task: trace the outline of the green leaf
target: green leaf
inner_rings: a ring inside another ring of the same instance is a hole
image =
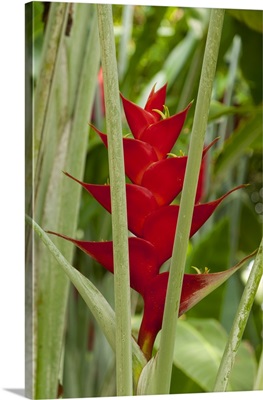
[[[104,333],[113,349],[115,346],[115,319],[114,312],[107,301],[94,285],[83,275],[79,271],[72,267],[49,238],[45,232],[41,229],[39,225],[28,217],[26,217],[26,222],[32,224],[33,228],[40,238],[50,251],[55,258],[59,265],[71,281],[78,291],[94,316]]]
[[[190,30],[188,34],[185,37],[171,52],[163,65],[162,70],[157,73],[146,86],[143,91],[139,99],[138,98],[138,103],[143,104],[145,103],[148,94],[155,83],[157,82],[160,86],[168,82],[170,87],[176,79],[185,66],[187,62],[192,55],[196,45],[198,41],[198,37],[194,31],[195,30]]]
[[[250,147],[255,140],[262,135],[262,110],[259,106],[248,120],[243,120],[240,124],[235,132],[226,140],[223,151],[219,154],[216,160],[215,165],[215,174],[217,178],[221,179],[225,176],[232,166],[236,164],[239,158],[250,149]]]
[[[263,14],[261,10],[228,10],[228,13],[250,28],[258,32],[263,32],[263,27],[262,22]]]
[[[262,52],[262,46],[263,42],[262,31],[262,24],[261,27],[261,32],[251,29],[245,24],[234,19],[236,34],[240,36],[242,41],[242,51],[240,59],[240,66],[244,77],[249,85],[251,93],[253,97],[255,104],[259,104],[262,103],[262,59],[263,61]],[[262,23],[262,11],[258,13],[261,17],[261,25]]]
[[[212,391],[217,372],[224,349],[227,339],[227,334],[216,320],[210,319],[190,319],[188,320],[179,320],[178,327],[178,331],[175,344],[175,349],[174,364],[206,391]],[[252,351],[246,343],[242,343],[237,358],[229,383],[228,390],[252,390],[256,371],[256,364],[255,357]]]
[[[261,351],[261,354],[258,367],[257,375],[254,386],[253,390],[263,390],[263,351]]]
[[[205,391],[194,381],[188,376],[180,369],[173,365],[172,376],[171,381],[170,394],[175,394],[196,393],[201,393]]]
[[[253,251],[257,247],[260,242],[262,233],[262,225],[260,221],[259,217],[253,209],[253,204],[247,198],[247,201],[243,201],[242,203],[240,220],[239,237],[239,249],[245,253]]]
[[[228,106],[215,100],[212,100],[211,102],[209,114],[209,121],[214,120],[226,115],[237,115],[237,114],[241,115],[246,114],[252,111],[252,106],[237,107],[233,106]]]
[[[175,345],[175,350],[174,363],[179,368],[188,376],[196,382],[206,391],[212,391],[214,380],[218,369],[224,345],[224,336],[221,327],[213,320],[198,320],[199,326],[196,326],[190,322],[179,320],[178,325],[178,330]],[[202,329],[200,332],[200,326]]]
[[[151,48],[152,44],[155,43],[157,36],[157,31],[165,14],[167,10],[167,7],[158,7],[158,13],[154,12],[154,8],[148,7],[149,8],[144,10],[144,16],[145,20],[143,24],[143,28],[141,29],[140,33],[136,38],[136,46],[135,50],[133,54],[129,60],[126,72],[123,80],[122,91],[125,94],[129,89],[133,87],[134,75],[138,74],[138,66],[140,65],[142,57],[144,56],[146,51]]]
[[[219,366],[227,340],[227,334],[217,320],[213,319],[185,319],[180,318],[178,322],[177,331],[175,342],[174,367],[178,369],[203,390],[207,392],[212,392],[213,388]],[[236,361],[234,365],[227,390],[229,391],[244,390],[252,390],[257,368],[255,355],[248,343],[243,341],[238,351]],[[138,394],[154,394],[153,382],[155,378],[156,364],[158,353],[157,351],[156,357],[152,358],[147,364],[143,370],[139,380],[138,389]],[[173,386],[174,393],[180,393],[180,383],[178,383],[178,391],[176,388],[176,381]],[[155,348],[159,348],[160,337],[157,336]]]
[[[230,384],[228,390],[230,390],[230,385],[233,391],[237,390],[240,391],[253,390],[254,383],[257,372],[257,365],[255,355],[252,347],[248,341],[242,341],[238,352],[236,356],[234,367],[230,376]]]
[[[211,228],[205,231],[199,240],[195,241],[189,253],[187,263],[187,273],[193,273],[191,266],[195,266],[202,270],[206,267],[210,270],[211,273],[220,271],[224,270],[226,266],[229,262],[229,251],[230,253],[229,244],[229,220],[226,216],[217,222],[212,224]],[[219,249],[224,249],[224,253],[223,251]],[[253,250],[256,248],[254,246]]]
[[[143,369],[139,378],[137,391],[137,395],[152,395],[156,394],[154,384],[156,377],[156,358],[154,357],[153,356]]]

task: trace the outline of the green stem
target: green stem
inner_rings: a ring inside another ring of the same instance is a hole
[[[183,278],[188,243],[194,204],[195,195],[200,167],[210,103],[213,81],[215,73],[224,15],[224,10],[212,9],[211,14],[205,51],[196,106],[185,178],[182,195],[177,227],[177,233],[175,239],[171,263],[170,271],[160,343],[160,347],[157,357],[155,389],[156,394],[165,394],[169,393],[171,377],[173,358],[175,337]]]
[[[229,377],[235,360],[236,354],[240,344],[254,300],[259,284],[263,274],[263,259],[262,255],[263,239],[262,240],[255,260],[248,280],[239,305],[228,340],[221,362],[218,372],[214,389],[215,392],[220,392],[225,391],[227,386]]]
[[[101,51],[104,85],[106,109],[106,121],[108,137],[109,167],[111,191],[112,226],[114,261],[114,282],[115,302],[116,324],[116,365],[117,395],[121,396],[126,395],[132,395],[132,368],[131,345],[131,316],[129,270],[128,243],[128,233],[126,207],[126,195],[124,163],[122,137],[121,114],[119,94],[117,65],[113,26],[112,19],[112,6],[106,5],[97,5]]]

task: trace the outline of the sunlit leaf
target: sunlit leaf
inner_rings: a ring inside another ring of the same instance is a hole
[[[174,364],[208,393],[212,391],[216,376],[227,339],[227,334],[218,322],[213,319],[187,319],[178,321],[177,332],[175,342],[175,347]],[[242,342],[237,357],[229,382],[228,389],[232,391],[237,390],[252,390],[256,371],[256,362],[254,353],[245,342]],[[157,337],[157,347],[158,348],[159,341]]]

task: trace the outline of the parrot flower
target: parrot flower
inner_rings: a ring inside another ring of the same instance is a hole
[[[121,96],[123,107],[133,138],[123,137],[125,172],[130,181],[126,186],[127,210],[128,229],[134,236],[128,238],[129,252],[130,278],[130,286],[142,296],[144,303],[143,315],[138,337],[138,343],[147,359],[151,359],[153,346],[156,336],[161,329],[168,281],[169,272],[160,272],[163,263],[171,258],[180,205],[172,204],[173,200],[180,194],[183,186],[187,160],[187,156],[174,157],[169,154],[181,132],[191,103],[181,112],[170,117],[165,110],[166,84],[157,91],[153,87],[143,108]],[[228,270],[217,273],[184,274],[179,314],[183,314],[221,284],[239,268],[240,264]],[[211,144],[204,148],[198,185],[190,233],[191,238],[203,225],[227,196],[235,190],[242,188],[244,185],[235,188],[214,201],[203,203],[198,203],[203,182],[204,159],[207,152],[217,140],[216,138]],[[95,260],[110,272],[114,274],[113,245],[112,241],[97,242],[77,240],[59,233],[49,232],[71,242]],[[65,171],[65,175],[79,184],[110,213],[111,208],[110,185],[101,185],[82,182]],[[108,145],[107,135],[92,126],[107,148]]]

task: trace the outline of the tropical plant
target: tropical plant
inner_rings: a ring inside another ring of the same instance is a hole
[[[27,7],[28,21],[33,20],[34,60],[36,67],[39,51],[41,62],[33,71],[34,112],[33,149],[30,128],[26,142],[29,156],[33,155],[33,177],[29,164],[27,178],[27,239],[28,330],[35,329],[35,348],[28,340],[28,355],[36,360],[28,371],[28,394],[35,398],[78,397],[262,389],[262,359],[260,306],[262,299],[254,301],[262,274],[262,248],[259,216],[262,192],[257,164],[261,150],[262,98],[257,87],[261,84],[259,52],[252,51],[249,42],[261,44],[263,27],[258,23],[260,13],[228,11],[216,10],[187,9],[171,7],[118,6],[56,3],[47,4],[35,3]],[[244,284],[238,271],[250,261],[253,266],[242,296]],[[257,60],[253,72],[244,59],[244,52]],[[119,87],[124,113],[127,121],[122,120]],[[32,274],[32,244],[34,249],[34,274]],[[56,235],[50,239],[44,230]],[[40,235],[41,241],[34,237],[33,231]],[[102,270],[98,263],[114,275]],[[31,289],[35,290],[32,304]],[[104,211],[94,198],[109,212]],[[75,253],[73,243],[79,248]]]

